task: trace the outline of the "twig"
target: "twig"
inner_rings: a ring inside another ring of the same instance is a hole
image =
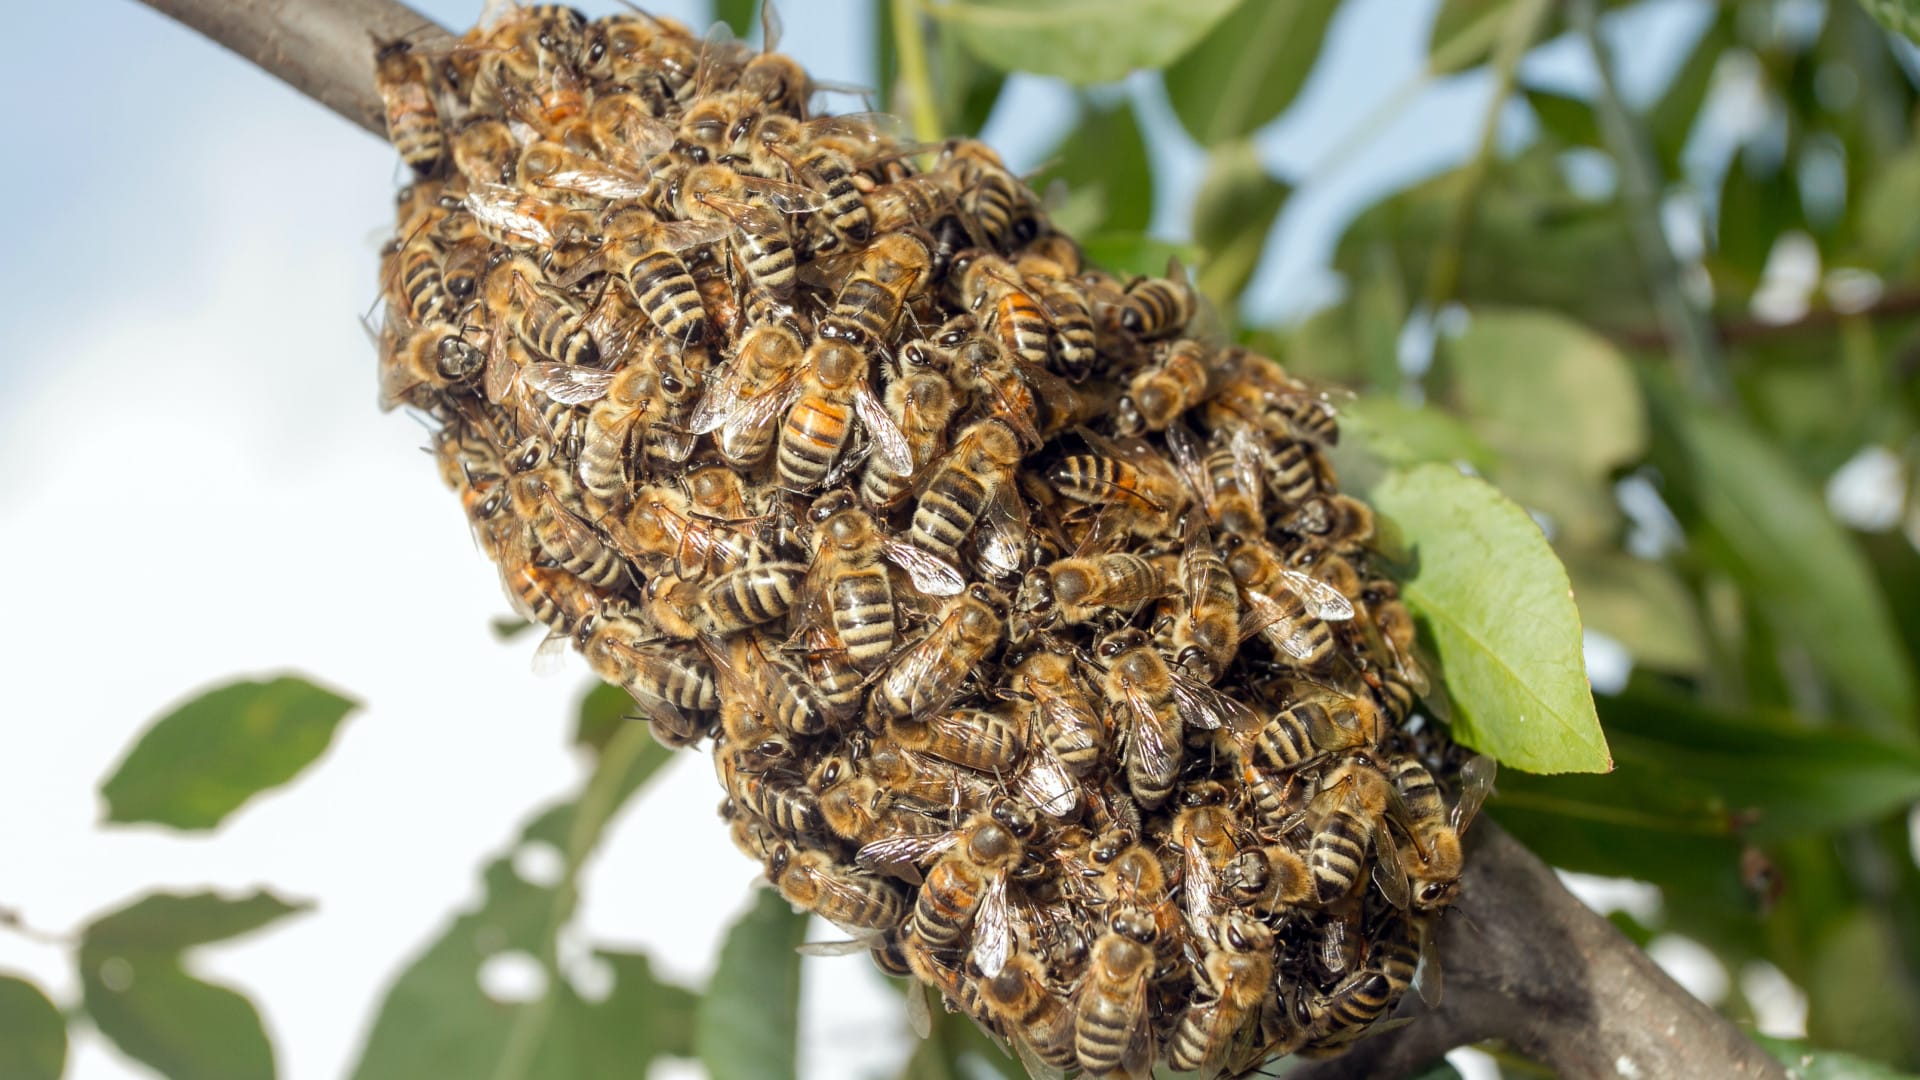
[[[899,81],[903,83],[915,138],[927,144],[941,139],[944,127],[932,81],[919,0],[891,0],[896,51],[899,58]]]
[[[1411,1074],[1454,1047],[1498,1039],[1524,1057],[1539,1061],[1564,1080],[1609,1077],[1784,1078],[1784,1070],[1729,1022],[1678,985],[1615,928],[1569,893],[1550,869],[1494,823],[1483,820],[1476,826],[1457,911],[1443,920],[1439,940],[1444,989],[1442,1002],[1403,1028],[1359,1041],[1347,1055],[1306,1065],[1287,1074],[1287,1080],[1346,1080],[1363,1076],[1383,1080]]]
[[[349,121],[378,136],[385,137],[384,109],[373,82],[373,52],[369,33],[384,39],[420,40],[447,33],[431,19],[394,0],[140,0],[146,4],[223,45]]]
[[[1645,954],[1567,892],[1547,867],[1491,822],[1482,822],[1475,834],[1458,917],[1446,920],[1439,939],[1449,989],[1444,1003],[1398,1031],[1365,1040],[1341,1058],[1311,1064],[1289,1075],[1300,1080],[1401,1076],[1454,1046],[1498,1038],[1574,1080],[1604,1076],[1784,1078],[1784,1072],[1724,1019],[1668,979]],[[383,132],[382,110],[373,86],[369,35],[416,38],[433,23],[391,0],[143,0],[227,46],[364,129]],[[554,929],[568,916],[579,866],[617,802],[597,777],[580,804],[569,841],[567,878],[557,892]],[[546,1016],[536,1013],[510,1040],[517,1048],[502,1057],[502,1076],[523,1072],[527,1048],[537,1046]],[[632,743],[608,747],[607,758],[636,753],[643,740],[637,727]],[[917,5],[897,0],[913,22],[917,26]],[[911,46],[902,38],[903,71]]]
[[[1730,395],[1722,354],[1706,314],[1687,295],[1681,282],[1679,264],[1667,240],[1659,204],[1661,185],[1658,169],[1647,149],[1640,126],[1619,95],[1608,50],[1598,34],[1596,6],[1592,0],[1570,0],[1569,13],[1574,26],[1587,45],[1599,74],[1599,90],[1595,104],[1600,131],[1619,165],[1620,181],[1634,245],[1651,287],[1657,313],[1689,391],[1700,401],[1723,404]]]
[[[1795,318],[1783,321],[1766,321],[1750,318],[1721,320],[1712,325],[1711,333],[1721,345],[1732,346],[1807,333],[1830,331],[1849,319],[1892,319],[1920,313],[1920,288],[1891,288],[1870,303],[1843,311],[1830,307],[1814,308]],[[1663,327],[1641,326],[1610,331],[1609,336],[1624,346],[1638,350],[1669,348],[1672,343]]]

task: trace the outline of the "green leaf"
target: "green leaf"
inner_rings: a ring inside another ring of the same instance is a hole
[[[1447,373],[1451,376],[1450,398],[1472,427],[1516,469],[1535,461],[1564,463],[1596,478],[1639,457],[1647,444],[1647,422],[1640,389],[1625,359],[1611,343],[1563,316],[1538,310],[1478,309],[1464,334],[1441,345]]]
[[[778,1080],[795,1077],[801,971],[797,947],[804,941],[807,919],[776,892],[766,889],[757,891],[753,905],[730,929],[714,974],[699,1007],[694,1036],[695,1049],[713,1080]]]
[[[275,1074],[274,1052],[254,1006],[236,990],[198,979],[184,968],[180,952],[187,948],[235,937],[306,908],[261,891],[236,900],[209,893],[186,895],[155,893],[97,920],[83,931],[78,960],[86,1009],[96,1027],[122,1051],[174,1080],[272,1080]]]
[[[1436,75],[1452,74],[1483,62],[1488,58],[1511,0],[1442,0],[1429,32],[1429,71]]]
[[[512,641],[532,629],[534,625],[531,621],[516,616],[500,616],[489,620],[489,628],[498,641]]]
[[[616,977],[610,998],[590,1002],[574,988],[563,968],[542,1000],[508,1003],[488,997],[477,980],[484,963],[514,952],[543,965],[555,955],[556,935],[575,911],[577,869],[594,848],[609,818],[673,756],[650,738],[644,724],[626,724],[602,748],[581,799],[551,805],[527,823],[514,844],[484,867],[482,900],[457,915],[389,987],[352,1075],[355,1080],[408,1080],[423,1076],[491,1077],[511,1045],[525,1066],[522,1076],[618,1080],[643,1073],[655,1056],[689,1054],[693,997],[687,990],[656,981],[643,956],[599,952]],[[559,882],[528,882],[515,871],[515,852],[535,843],[559,852],[565,864]]]
[[[1902,932],[1883,911],[1861,905],[1826,927],[1815,942],[1811,968],[1803,983],[1808,995],[1807,1033],[1811,1041],[1879,1060],[1906,1060],[1914,1052],[1918,1035],[1912,1019],[1920,1014],[1920,997],[1899,953]]]
[[[578,708],[572,741],[573,745],[598,753],[602,751],[620,729],[628,724],[646,722],[637,718],[633,698],[622,688],[603,682],[596,682],[583,697]]]
[[[1874,731],[1907,740],[1914,736],[1916,696],[1912,672],[1903,653],[1886,604],[1858,547],[1828,514],[1822,502],[1779,451],[1740,420],[1714,412],[1676,407],[1681,437],[1690,454],[1699,509],[1757,599],[1774,615],[1781,631],[1792,636],[1827,672],[1841,692],[1865,706]]]
[[[1137,232],[1107,232],[1081,237],[1083,259],[1087,264],[1105,269],[1123,278],[1131,276],[1151,276],[1164,274],[1170,259],[1177,258],[1185,264],[1198,260],[1199,252],[1193,246],[1156,239]]]
[[[1758,283],[1775,241],[1786,231],[1805,226],[1798,186],[1792,169],[1784,167],[1768,168],[1756,163],[1752,154],[1743,150],[1727,168],[1719,197],[1719,215],[1711,264],[1720,273],[1717,279],[1745,297]]]
[[[1444,465],[1427,465],[1391,474],[1372,492],[1376,508],[1394,521],[1414,551],[1418,571],[1402,586],[1405,599],[1430,628],[1448,691],[1456,706],[1452,732],[1457,740],[1518,769],[1543,773],[1608,771],[1611,761],[1586,680],[1579,618],[1565,571],[1527,513],[1485,482]]]
[[[1916,1080],[1916,1074],[1902,1071],[1848,1053],[1816,1049],[1804,1040],[1781,1039],[1754,1033],[1752,1039],[1785,1067],[1790,1080]]]
[[[1152,215],[1152,176],[1144,142],[1130,103],[1107,109],[1086,105],[1070,134],[1051,156],[1051,163],[1034,179],[1034,188],[1044,191],[1056,181],[1064,182],[1070,203],[1049,214],[1056,227],[1079,236],[1102,232],[1144,232]],[[1153,271],[1164,271],[1164,263]]]
[[[930,45],[934,97],[945,129],[955,134],[977,134],[987,121],[1004,85],[1006,72],[982,63],[970,54],[953,34],[935,34]],[[891,3],[882,2],[879,6],[891,16]]]
[[[110,823],[150,822],[185,830],[211,829],[256,794],[288,782],[326,750],[340,721],[359,703],[296,677],[282,676],[264,682],[244,680],[218,688],[180,706],[153,724],[101,787]]]
[[[1385,394],[1363,394],[1340,405],[1341,441],[1330,449],[1330,456],[1344,488],[1366,496],[1390,469],[1428,463],[1466,464],[1482,474],[1494,468],[1498,456],[1461,421],[1436,408],[1409,405]]]
[[[1673,176],[1681,172],[1680,156],[1694,128],[1722,56],[1733,43],[1736,9],[1723,9],[1701,36],[1660,98],[1647,113],[1646,125],[1660,162],[1662,175]]]
[[[755,23],[755,17],[758,6],[757,0],[714,0],[714,15],[717,20],[724,22],[736,37],[744,39],[750,35]]]
[[[1544,128],[1562,143],[1568,146],[1598,147],[1602,145],[1597,118],[1591,104],[1580,98],[1541,88],[1524,87],[1524,94]]]
[[[1212,155],[1193,205],[1192,236],[1205,255],[1198,271],[1199,290],[1224,312],[1230,311],[1260,262],[1271,228],[1293,188],[1273,178],[1259,160],[1251,143],[1241,140],[1217,148]]]
[[[66,1022],[59,1009],[33,984],[17,977],[0,976],[0,1075],[11,1080],[58,1080],[65,1068],[68,1044]]]
[[[1137,68],[1161,68],[1185,53],[1236,7],[1238,0],[982,0],[950,0],[925,4],[924,10],[960,39],[978,59],[1005,70],[1056,76],[1081,85],[1116,81]]]
[[[1243,3],[1165,72],[1165,82],[1171,102],[1187,131],[1203,145],[1216,146],[1244,138],[1281,114],[1296,97],[1313,67],[1339,0],[1259,0]]]
[[[1605,634],[1627,648],[1637,664],[1662,671],[1697,673],[1706,663],[1705,638],[1694,603],[1676,574],[1666,565],[1608,550],[1562,550],[1584,626]]]
[[[1880,23],[1889,30],[1902,35],[1911,41],[1920,43],[1920,3],[1915,0],[1861,0],[1862,6]]]

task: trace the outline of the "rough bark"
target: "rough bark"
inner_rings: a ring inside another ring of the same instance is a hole
[[[1408,1025],[1361,1041],[1344,1056],[1308,1064],[1288,1074],[1290,1080],[1368,1077],[1385,1080],[1409,1074],[1454,1047],[1495,1039],[1571,1080],[1595,1078],[1785,1078],[1784,1070],[1734,1027],[1667,977],[1645,954],[1568,892],[1548,867],[1492,822],[1483,820],[1476,829],[1459,908],[1438,930],[1445,990],[1441,1005],[1420,1011]],[[141,0],[232,50],[369,132],[384,136],[384,112],[373,82],[372,37],[425,42],[447,34],[431,20],[394,0]]]

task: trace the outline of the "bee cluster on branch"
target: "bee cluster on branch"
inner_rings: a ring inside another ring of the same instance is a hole
[[[710,745],[733,838],[784,897],[838,924],[887,971],[925,982],[1043,1073],[1142,1076],[1155,1065],[1239,1074],[1285,1052],[1336,1052],[1381,1023],[1414,981],[1431,923],[1455,898],[1462,831],[1491,784],[1491,761],[1464,756],[1415,709],[1428,690],[1408,613],[1370,548],[1372,513],[1338,488],[1323,451],[1338,435],[1328,402],[1266,358],[1189,336],[1198,301],[1182,269],[1129,281],[1092,267],[993,151],[972,139],[917,146],[881,114],[813,116],[816,83],[768,37],[763,51],[636,12],[590,21],[565,6],[513,7],[454,42],[380,44],[376,63],[392,140],[415,173],[382,264],[381,401],[432,417],[438,462],[517,609],[630,695],[663,743]],[[1434,776],[1460,778],[1450,802]]]

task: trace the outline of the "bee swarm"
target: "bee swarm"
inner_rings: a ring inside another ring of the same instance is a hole
[[[915,976],[1009,1044],[1035,1072],[1140,1076],[1153,1065],[1242,1074],[1286,1052],[1338,1052],[1392,1011],[1414,979],[1430,924],[1455,897],[1463,829],[1492,777],[1413,711],[1425,689],[1408,614],[1374,563],[1371,512],[1338,490],[1322,451],[1338,437],[1332,409],[1267,358],[1185,337],[1197,301],[1182,271],[1127,281],[1090,266],[989,148],[970,139],[916,147],[882,115],[811,116],[812,85],[794,61],[633,12],[590,22],[569,8],[523,6],[445,46],[385,44],[376,63],[393,142],[415,172],[383,262],[382,405],[413,407],[437,420],[436,457],[517,608],[631,694],[659,740],[711,746],[733,838],[785,897],[839,924],[890,973]],[[1461,777],[1450,803],[1433,776]]]

